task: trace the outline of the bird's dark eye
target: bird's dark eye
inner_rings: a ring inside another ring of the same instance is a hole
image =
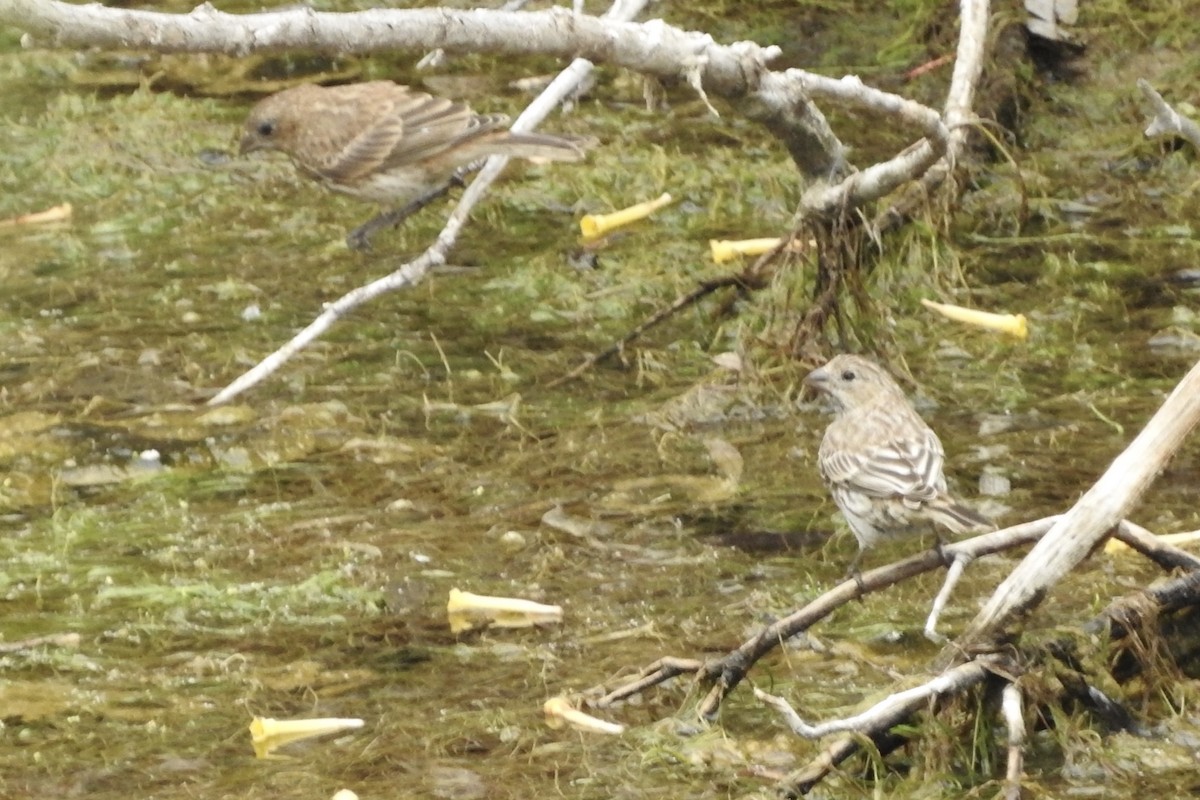
[[[259,135],[265,137],[269,137],[273,135],[275,131],[275,123],[271,121],[264,121],[259,123],[256,130]]]
[[[850,370],[844,370],[841,376],[844,381],[853,381],[856,377],[855,371]]]

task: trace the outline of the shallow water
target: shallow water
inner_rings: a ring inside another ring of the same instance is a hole
[[[784,160],[749,123],[713,122],[679,95],[678,142],[625,83],[552,128],[656,142],[634,156],[601,146],[585,167],[520,167],[481,210],[448,271],[358,312],[234,405],[212,410],[199,403],[294,333],[328,301],[418,253],[441,223],[440,208],[383,237],[369,256],[347,252],[340,237],[371,209],[323,194],[274,161],[225,158],[248,102],[72,86],[73,56],[20,51],[6,32],[0,57],[6,147],[0,165],[0,218],[70,200],[76,211],[68,223],[0,229],[0,530],[3,642],[59,637],[0,655],[2,796],[327,797],[346,786],[366,797],[642,796],[663,791],[723,797],[770,791],[769,774],[805,763],[818,746],[794,740],[741,689],[711,731],[690,737],[686,683],[602,714],[632,727],[623,737],[589,736],[544,725],[542,701],[609,681],[666,655],[714,657],[836,582],[853,553],[812,466],[825,415],[795,391],[805,367],[781,360],[765,332],[790,312],[782,286],[728,315],[711,306],[681,315],[578,382],[549,384],[701,278],[722,273],[706,259],[707,238],[769,234],[786,226],[793,197]],[[1130,156],[1134,125],[1118,131],[1098,107],[1123,102],[1089,85],[1052,87],[1058,108],[1089,108],[1091,130],[1060,132],[1051,114],[1032,123],[1021,169],[1037,214],[1015,239],[983,213],[963,219],[951,239],[911,233],[877,276],[879,295],[895,299],[885,322],[919,384],[923,410],[945,440],[959,491],[1008,523],[1065,509],[1132,437],[1195,357],[1182,334],[1176,350],[1149,348],[1152,334],[1195,330],[1194,289],[1170,278],[1195,258],[1178,185],[1184,157],[1143,144]],[[821,646],[788,648],[752,673],[757,684],[792,695],[814,718],[837,714],[926,666],[937,650],[918,634],[938,576],[847,608],[812,633]],[[1037,740],[1037,782],[1080,789],[1136,787],[1150,769],[1169,787],[1185,779],[1189,719],[1176,717],[1153,762],[1146,743],[1122,740],[1110,759]],[[1026,312],[1035,332],[1025,345],[955,328],[920,311],[915,298],[939,291],[913,274],[934,259],[960,264],[976,305]],[[444,609],[450,588],[561,603],[565,621],[549,628],[450,635]],[[1098,555],[1050,601],[1034,628],[1084,619],[1154,574],[1141,562]],[[578,205],[601,211],[668,190],[683,200],[607,246],[596,270],[572,269]],[[360,717],[361,732],[289,746],[279,760],[254,760],[246,727],[252,717]],[[1135,519],[1160,532],[1198,528],[1194,506],[1196,448],[1190,445],[1163,476]],[[1014,563],[1001,557],[973,567],[942,626],[953,634]],[[967,201],[996,210],[1014,199],[1013,177],[998,166],[991,186]],[[1011,479],[1011,494],[981,502],[975,485],[986,466]],[[736,348],[747,365],[740,376],[715,365],[709,356]],[[1066,215],[1062,203],[1083,196],[1104,212]],[[899,542],[868,557],[878,564],[918,546]],[[557,507],[570,525],[542,522]]]

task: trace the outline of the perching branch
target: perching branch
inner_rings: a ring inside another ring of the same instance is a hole
[[[683,674],[693,673],[697,683],[710,688],[709,694],[697,705],[697,714],[705,718],[713,718],[725,698],[742,682],[756,663],[788,639],[805,632],[849,602],[945,566],[944,558],[967,563],[981,557],[1032,543],[1052,529],[1063,517],[1055,516],[1018,525],[944,545],[941,551],[925,550],[900,561],[864,572],[855,580],[847,580],[818,596],[801,608],[765,627],[737,648],[720,658],[704,662],[673,657],[661,659],[643,670],[630,682],[610,690],[593,692],[598,697],[593,704],[600,708],[622,701],[651,687]],[[1184,568],[1200,571],[1200,558],[1158,540],[1154,535],[1137,525],[1123,521],[1114,529],[1114,536],[1165,569]],[[950,591],[944,588],[937,601],[943,606]],[[936,623],[936,615],[931,615],[931,624]]]
[[[780,48],[747,42],[719,45],[706,33],[681,30],[662,21],[631,22],[629,15],[594,17],[556,8],[537,12],[433,9],[380,9],[348,13],[316,12],[306,8],[246,15],[226,14],[205,3],[186,15],[65,3],[58,0],[0,0],[0,22],[25,30],[24,45],[67,48],[145,49],[160,52],[215,52],[238,56],[295,49],[312,49],[352,54],[430,50],[576,57],[622,67],[659,80],[682,80],[704,94],[711,94],[740,104],[784,143],[805,176],[827,179],[843,175],[844,149],[812,100],[845,96],[834,80],[796,69],[770,72],[766,66],[780,54]],[[918,105],[902,99],[874,91],[868,105],[882,114],[891,114],[896,103]],[[959,52],[958,64],[979,64],[982,53]],[[950,96],[971,96],[972,88],[955,83]],[[936,133],[937,140],[945,140],[946,130]],[[962,41],[973,42],[980,38],[973,34]],[[909,169],[922,169],[917,161]]]

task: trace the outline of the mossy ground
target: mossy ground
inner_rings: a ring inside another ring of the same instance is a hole
[[[326,797],[344,785],[364,796],[614,797],[663,792],[737,797],[770,791],[750,766],[786,769],[817,751],[792,739],[742,691],[732,697],[716,730],[689,738],[658,722],[685,706],[683,685],[612,713],[634,729],[611,741],[545,728],[539,714],[545,697],[584,688],[663,655],[716,655],[838,580],[853,550],[816,478],[813,457],[825,417],[796,396],[804,366],[789,362],[781,342],[808,299],[801,269],[726,310],[711,302],[671,320],[577,383],[547,385],[661,305],[725,269],[709,262],[706,241],[784,232],[798,193],[786,157],[758,128],[729,114],[716,120],[683,89],[672,90],[670,112],[646,111],[637,80],[606,69],[590,98],[546,127],[601,139],[586,165],[518,167],[478,212],[448,271],[358,312],[232,408],[211,412],[194,405],[304,326],[325,302],[420,252],[443,221],[436,206],[362,255],[346,251],[340,237],[374,210],[299,181],[285,164],[230,156],[248,98],[200,96],[231,65],[194,57],[163,62],[104,61],[101,89],[96,55],[21,51],[11,31],[0,33],[1,218],[68,201],[76,208],[70,224],[0,230],[0,508],[4,641],[77,632],[79,645],[2,654],[0,793],[6,796]],[[980,169],[948,234],[918,223],[887,239],[871,280],[876,328],[916,380],[966,497],[986,466],[1012,479],[1006,522],[1063,510],[1130,439],[1195,356],[1149,349],[1152,333],[1196,328],[1193,291],[1171,277],[1196,261],[1194,153],[1143,141],[1133,80],[1145,76],[1172,100],[1191,96],[1195,35],[1184,4],[1153,12],[1089,7],[1081,26],[1091,45],[1074,81],[1039,83],[1012,160]],[[674,21],[731,40],[781,41],[791,62],[902,86],[897,75],[934,55],[918,37],[940,5],[768,4],[707,4]],[[835,715],[927,664],[935,649],[917,634],[937,584],[933,578],[846,609],[815,634],[833,648],[782,652],[754,676],[816,717]],[[1149,773],[1170,793],[1192,768],[1172,756],[1195,722],[1181,711],[1155,753],[1131,737],[1089,749],[1085,720],[1065,717],[1033,743],[1030,783],[1051,796],[1068,785],[1145,792]],[[556,629],[450,636],[440,613],[448,588],[563,603],[567,622]],[[986,768],[965,779],[936,776],[979,757],[945,742],[878,776],[896,796],[959,797],[992,792]],[[291,760],[254,762],[245,729],[251,716],[362,716],[364,732],[295,748]],[[1082,619],[1152,572],[1130,559],[1095,558],[1047,603],[1054,621]],[[590,271],[571,267],[579,213],[613,209],[669,190],[679,202],[609,242]],[[1172,463],[1137,518],[1159,531],[1196,528],[1194,445]],[[459,58],[447,70],[481,110],[516,110],[523,100],[506,81],[552,67]],[[920,309],[921,296],[1026,313],[1034,330],[1027,344],[956,328]],[[1003,558],[975,567],[943,626],[953,632],[1012,565]],[[746,467],[734,488],[701,440],[718,435],[738,449]],[[379,60],[318,65],[368,77],[413,77]],[[577,536],[539,523],[554,505],[601,531]],[[748,366],[740,380],[712,365],[712,354],[738,350]],[[521,394],[515,416],[476,406]],[[836,792],[869,795],[871,784],[846,775]],[[869,123],[850,134],[860,156],[872,147]],[[160,452],[164,469],[136,462],[148,448]],[[313,66],[296,57],[270,74]],[[912,544],[872,554],[880,562]]]

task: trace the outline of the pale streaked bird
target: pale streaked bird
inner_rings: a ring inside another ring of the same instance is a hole
[[[944,450],[939,438],[910,405],[903,391],[883,368],[869,360],[855,355],[839,355],[809,374],[803,382],[833,399],[837,416],[827,427],[818,452],[819,472],[860,546],[849,572],[855,575],[864,550],[876,545],[883,537],[907,532],[921,521],[933,522],[956,534],[991,530],[993,523],[949,495],[943,470]]]

